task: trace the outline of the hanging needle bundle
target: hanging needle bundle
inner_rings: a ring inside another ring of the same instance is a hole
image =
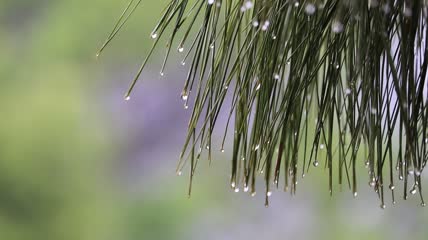
[[[154,43],[125,96],[127,100],[153,52],[162,37],[166,39],[166,54],[160,72],[162,76],[172,50],[186,53],[182,64],[190,63],[181,96],[186,105],[192,99],[194,103],[177,171],[180,175],[185,166],[190,166],[190,186],[202,153],[206,153],[210,162],[213,149],[212,138],[221,109],[228,113],[227,125],[223,126],[224,136],[220,149],[224,151],[225,137],[230,135],[232,143],[230,185],[236,192],[241,187],[252,195],[256,194],[256,177],[263,177],[265,185],[265,200],[267,206],[272,187],[283,186],[285,191],[296,192],[297,180],[313,168],[324,166],[328,175],[328,189],[332,195],[334,182],[348,187],[356,197],[360,179],[367,176],[357,170],[364,164],[368,170],[368,182],[380,199],[380,206],[385,209],[386,195],[390,195],[394,204],[397,190],[405,200],[410,195],[419,194],[421,205],[425,206],[422,191],[422,174],[428,159],[428,88],[427,79],[428,57],[428,5],[426,0],[196,0],[172,0],[163,11],[163,15],[151,34]],[[131,0],[116,24],[99,53],[106,47],[122,28],[141,1]],[[233,133],[226,132],[233,127]]]

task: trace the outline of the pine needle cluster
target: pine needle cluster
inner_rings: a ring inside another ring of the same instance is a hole
[[[220,112],[225,110],[228,114],[227,126],[222,126],[224,133],[223,145],[219,149],[223,150],[226,136],[230,135],[232,143],[230,185],[237,192],[240,187],[254,196],[256,189],[256,178],[264,177],[266,206],[271,194],[271,188],[281,186],[295,194],[297,180],[313,168],[323,165],[328,173],[328,189],[332,195],[334,182],[349,187],[353,195],[357,196],[359,178],[364,174],[357,172],[358,165],[366,165],[368,172],[368,183],[379,197],[381,207],[385,209],[387,193],[395,204],[396,184],[402,185],[399,193],[406,200],[410,194],[419,194],[422,206],[426,206],[422,194],[422,174],[428,159],[428,90],[427,77],[428,59],[427,26],[428,9],[426,0],[211,0],[171,0],[151,34],[154,43],[125,96],[127,101],[154,49],[162,39],[166,39],[166,53],[161,69],[163,73],[172,50],[185,53],[183,64],[188,62],[188,73],[181,96],[184,102],[193,101],[188,130],[177,171],[179,174],[185,166],[189,166],[191,182],[202,153],[210,160],[213,151],[212,138]],[[104,49],[117,34],[142,0],[131,0],[100,52]]]

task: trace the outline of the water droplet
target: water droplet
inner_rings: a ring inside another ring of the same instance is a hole
[[[395,185],[391,184],[390,183],[389,188],[390,190],[394,190],[395,189]]]
[[[220,153],[224,153],[225,151],[223,147],[220,151],[222,152]]]
[[[355,197],[357,197],[358,193],[356,192],[354,192],[353,195]]]
[[[249,187],[247,186],[244,187],[244,192],[248,192],[249,191]]]
[[[256,91],[257,91],[261,88],[261,84],[259,83],[256,87]]]
[[[270,192],[269,190],[266,194],[266,196],[270,197],[272,194],[271,190]]]
[[[403,176],[401,175],[399,175],[399,180],[403,180]]]
[[[414,170],[412,169],[408,169],[408,175],[413,175],[414,174]]]
[[[185,66],[183,65],[187,64],[183,61],[181,63],[181,65]]]
[[[369,161],[366,161],[365,164],[365,168],[368,168],[370,165]]]
[[[411,190],[410,191],[411,194],[413,195],[417,193],[417,189],[416,186],[413,186]]]
[[[413,14],[412,9],[409,7],[405,6],[403,10],[403,15],[406,17],[411,17]]]
[[[164,72],[161,71],[160,74],[162,76],[164,76]]]
[[[126,96],[125,99],[125,101],[129,101],[131,99],[130,96]]]
[[[270,25],[270,23],[267,19],[262,26],[261,30],[262,28],[262,31],[266,31]]]
[[[187,101],[188,99],[188,95],[187,91],[183,91],[181,95],[181,99],[184,101]]]
[[[158,36],[158,34],[154,32],[154,33],[151,34],[151,38],[154,39],[156,39]]]
[[[231,182],[231,187],[234,188],[235,188],[236,184],[235,182]]]
[[[256,196],[256,192],[252,192],[251,195],[252,197]]]
[[[178,171],[177,174],[179,176],[183,175],[182,174],[182,171]]]
[[[235,193],[237,193],[241,190],[239,188],[235,188],[234,192],[235,190]]]
[[[179,47],[178,50],[178,52],[183,52],[184,50],[184,48],[183,47]]]
[[[314,14],[316,10],[316,6],[315,5],[311,3],[307,3],[305,7],[305,10],[306,14],[311,15],[313,15]]]
[[[380,207],[381,209],[385,209],[386,207],[386,205],[385,204],[381,204]]]
[[[420,176],[421,174],[422,173],[418,170],[414,170],[416,171],[414,172],[416,176]]]
[[[228,89],[228,85],[225,85],[224,88],[226,91]]]
[[[370,188],[371,187],[374,187],[376,184],[375,180],[373,178],[369,183]]]
[[[295,8],[299,7],[300,4],[299,1],[297,1],[294,3],[294,7],[297,7]]]
[[[216,1],[214,0],[207,0],[208,4],[211,5]]]
[[[318,167],[319,165],[318,159],[317,161],[316,159],[313,163],[314,168],[315,167]]]
[[[425,207],[426,205],[425,201],[424,203],[423,201],[421,204],[422,207]]]
[[[338,65],[337,63],[335,66],[336,69],[339,69],[340,67],[339,63]]]
[[[351,89],[350,88],[346,88],[345,90],[345,94],[348,95],[352,94],[351,93]]]
[[[258,144],[257,144],[254,149],[254,151],[257,151],[259,149],[260,145]]]
[[[320,149],[324,149],[325,147],[325,145],[324,144],[320,144]]]
[[[339,22],[341,21],[335,20],[332,22],[332,26],[331,27],[333,32],[336,33],[341,33],[343,31],[344,27],[343,23]]]
[[[258,27],[259,26],[259,22],[255,20],[252,22],[253,27]]]
[[[278,74],[274,74],[274,78],[275,80],[279,80],[280,79],[280,75]]]

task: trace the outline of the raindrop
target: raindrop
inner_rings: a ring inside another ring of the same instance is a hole
[[[374,187],[376,184],[375,179],[373,179],[369,182],[369,186]]]
[[[154,39],[156,39],[158,36],[158,34],[154,32],[154,33],[151,34],[151,38]]]
[[[420,176],[421,174],[421,172],[419,170],[415,170],[415,174],[416,176]]]
[[[389,188],[390,190],[394,190],[395,189],[395,185],[391,184],[390,183]]]
[[[183,65],[187,64],[183,61],[181,63],[181,65],[185,66]]]
[[[411,194],[413,195],[417,193],[417,189],[416,186],[413,186],[411,190],[410,191]]]
[[[324,144],[320,144],[320,149],[324,149],[325,147],[325,145]]]
[[[354,192],[353,195],[355,197],[357,197],[358,193],[356,192]]]
[[[336,33],[341,33],[343,31],[344,27],[343,23],[339,22],[341,21],[336,20],[335,19],[332,23],[331,27],[333,32]]]
[[[249,187],[247,186],[244,187],[244,192],[248,192],[249,191]]]
[[[253,27],[258,27],[259,26],[259,22],[255,20],[255,21],[252,22]]]
[[[316,10],[316,6],[314,4],[310,3],[308,3],[307,5],[306,3],[305,10],[306,14],[311,15],[313,15],[314,14]]]
[[[208,4],[211,5],[213,4],[215,0],[207,0]]]
[[[259,143],[258,145],[255,146],[254,151],[257,151],[260,147]]]
[[[125,101],[129,101],[130,100],[130,96],[129,95],[125,97]]]
[[[275,74],[274,77],[275,80],[279,80],[280,79],[280,75],[279,74]]]
[[[266,194],[266,196],[270,197],[272,194],[271,190],[270,192],[269,190]]]
[[[184,50],[184,48],[183,47],[179,47],[178,50],[178,52],[183,52]]]
[[[315,167],[318,167],[319,165],[318,159],[317,161],[316,159],[313,163],[314,168]]]
[[[294,3],[294,7],[297,7],[295,8],[299,7],[300,4],[299,1],[297,1]]]
[[[235,193],[237,193],[241,190],[239,188],[235,188],[234,192],[235,190]]]
[[[251,195],[252,197],[256,196],[256,192],[252,192]]]
[[[223,147],[220,151],[222,152],[220,153],[224,153],[225,151]]]
[[[164,76],[164,72],[161,71],[160,74],[162,76]]]
[[[236,184],[235,182],[231,182],[231,187],[234,188],[235,188]]]
[[[345,89],[345,93],[346,95],[350,95],[351,94],[351,90],[352,89],[349,88]]]
[[[183,175],[182,174],[182,171],[178,171],[177,174],[179,176]]]
[[[422,207],[425,207],[426,205],[425,201],[424,203],[423,201],[421,204]]]
[[[181,95],[181,99],[184,101],[187,101],[188,99],[188,93],[185,91],[183,91]]]
[[[399,180],[403,180],[403,176],[401,175],[399,175]]]
[[[385,209],[386,207],[386,205],[385,204],[381,204],[380,207],[381,209]]]
[[[257,91],[261,88],[261,84],[259,83],[256,88],[256,92]]]
[[[413,175],[414,174],[414,170],[413,169],[409,169],[408,171],[408,175]]]

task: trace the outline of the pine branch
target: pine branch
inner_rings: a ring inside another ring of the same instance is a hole
[[[419,193],[421,204],[425,206],[422,193],[422,174],[428,159],[428,98],[427,69],[428,65],[427,26],[427,0],[390,1],[386,0],[305,0],[252,0],[172,0],[166,7],[160,20],[151,34],[154,43],[125,96],[127,100],[160,39],[167,33],[167,51],[161,70],[162,75],[175,40],[179,39],[178,52],[188,51],[182,63],[191,62],[181,97],[187,108],[190,98],[195,101],[177,171],[180,175],[184,167],[190,165],[191,182],[203,150],[211,157],[213,148],[211,140],[221,109],[229,113],[221,148],[222,152],[230,124],[234,127],[230,185],[237,192],[242,184],[244,192],[256,193],[256,179],[259,173],[264,176],[266,202],[268,206],[272,186],[279,187],[279,182],[283,182],[284,190],[296,193],[297,179],[323,163],[328,171],[330,195],[333,193],[333,183],[337,177],[339,185],[347,185],[357,197],[358,168],[362,159],[368,169],[369,184],[380,198],[381,207],[385,209],[385,197],[388,186],[394,204],[397,176],[403,186],[402,197],[407,200],[409,194]],[[100,52],[109,44],[141,1],[131,0]],[[231,97],[230,106],[226,99],[227,95]]]

